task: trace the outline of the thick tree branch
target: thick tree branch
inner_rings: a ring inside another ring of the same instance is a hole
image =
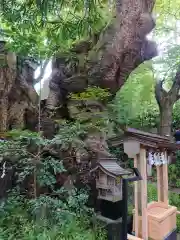
[[[165,80],[160,80],[156,82],[155,89],[155,97],[157,102],[160,107],[163,105],[163,99],[167,97],[168,95],[168,94],[164,88],[163,89],[163,84]]]
[[[168,94],[170,98],[172,104],[173,104],[179,99],[180,83],[180,66],[178,66],[178,67],[175,78],[174,79],[172,86]]]
[[[24,77],[25,76],[21,75],[18,80],[19,80],[19,85],[21,89],[28,98],[29,98],[30,102],[34,103],[32,104],[37,104],[38,100],[38,95],[33,86],[29,84],[28,83]]]
[[[83,74],[87,76],[83,79],[75,77],[79,73],[77,69],[73,69],[73,71],[67,72],[68,67],[66,61],[62,58],[60,64],[53,65],[53,69],[57,73],[52,73],[51,79],[49,84],[50,90],[49,96],[47,100],[47,109],[53,109],[58,105],[63,105],[64,101],[67,102],[66,96],[70,93],[75,91],[76,92],[81,91],[88,86],[96,86],[109,89],[114,95],[124,84],[132,71],[144,61],[149,60],[157,55],[156,43],[147,40],[146,36],[151,32],[155,25],[155,22],[151,15],[151,12],[154,4],[154,0],[122,0],[117,3],[118,12],[116,12],[116,16],[112,21],[112,23],[107,26],[101,34],[97,43],[88,55],[88,61],[86,63]],[[58,59],[54,62],[58,63]]]
[[[151,13],[153,10],[155,4],[155,0],[146,0],[147,8],[149,13]]]
[[[173,82],[172,86],[169,92],[166,92],[163,88],[163,82],[165,81],[158,81],[155,87],[155,95],[157,102],[159,106],[160,112],[160,126],[159,130],[161,135],[171,135],[172,115],[173,107],[174,103],[178,100],[179,96],[180,82],[180,65],[177,70],[176,75]]]
[[[177,102],[180,98],[180,95],[177,96]]]
[[[139,65],[144,61],[148,60],[157,55],[156,44],[148,43],[150,42],[146,39],[146,35],[151,32],[155,25],[155,22],[151,15],[151,11],[154,4],[153,0],[138,1],[130,0],[122,0],[117,2],[117,7],[118,9],[116,17],[113,21],[112,24],[107,27],[103,33],[102,33],[93,56],[93,61],[90,56],[90,62],[91,62],[88,73],[89,81],[90,85],[97,85],[97,84],[101,87],[109,88],[111,92],[116,93],[126,81],[130,73]]]

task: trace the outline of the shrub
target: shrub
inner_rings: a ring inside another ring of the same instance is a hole
[[[42,138],[36,133],[14,131],[10,133],[11,140],[0,143],[0,153],[2,157],[1,162],[5,156],[7,162],[20,170],[17,173],[17,181],[14,188],[9,194],[6,200],[0,202],[0,240],[10,239],[17,240],[55,240],[81,240],[85,239],[90,240],[96,239],[105,240],[105,232],[97,222],[95,222],[92,227],[91,219],[94,214],[92,210],[86,207],[88,196],[87,192],[71,188],[71,190],[55,187],[56,179],[56,175],[66,171],[61,160],[61,159],[44,155],[43,152],[38,153],[38,162],[36,152],[37,146],[48,146],[50,141]],[[32,184],[33,190],[33,198],[29,199],[22,189],[22,183],[30,176],[37,180]],[[50,191],[39,194],[36,186],[50,189]],[[31,151],[33,146],[35,153]],[[12,156],[14,157],[12,162]]]
[[[73,201],[68,199],[69,205],[65,205],[57,199],[53,199],[49,197],[45,199],[37,199],[32,201],[24,198],[15,194],[11,194],[8,198],[6,202],[1,203],[0,210],[0,239],[2,240],[6,239],[21,240],[55,240],[69,240],[67,239],[76,240],[82,240],[84,239],[91,240],[95,239],[104,240],[106,239],[104,231],[98,223],[92,227],[90,227],[90,220],[93,213],[86,211],[82,212],[78,209],[77,198],[73,196]],[[50,204],[52,214],[46,218],[40,217],[38,209],[42,206],[42,203]],[[78,199],[82,200],[82,196]],[[83,210],[83,202],[81,207]]]

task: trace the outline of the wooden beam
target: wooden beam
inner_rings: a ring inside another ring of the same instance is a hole
[[[141,181],[138,181],[137,184],[137,190],[136,188],[137,194],[137,206],[138,216],[142,216],[142,211],[141,196]],[[141,162],[140,164],[141,160],[140,155],[139,153],[137,156],[136,162],[137,161],[136,165],[142,177],[141,168]]]
[[[158,197],[158,202],[162,202],[168,205],[168,165],[166,164],[162,164],[164,165],[158,166],[156,167],[157,171],[157,181]],[[167,154],[168,153],[164,152],[166,158],[167,158]]]
[[[132,235],[128,234],[127,238],[129,239],[127,240],[144,240],[142,239]]]
[[[163,174],[163,202],[168,206],[169,201],[168,200],[168,164],[166,163],[167,164],[163,164],[162,168]],[[167,153],[166,151],[164,152],[166,160],[168,156],[167,157]]]
[[[158,202],[163,202],[163,175],[162,166],[156,166],[157,172],[157,183],[158,197]]]
[[[143,148],[141,148],[140,153],[140,171],[142,178],[141,182],[140,180],[141,186],[141,194],[140,192],[141,198],[141,202],[142,220],[142,236],[143,240],[148,240],[148,226],[147,209],[147,167],[146,150]]]
[[[134,184],[134,193],[135,205],[135,209],[134,222],[135,232],[135,236],[138,237],[139,235],[139,219],[138,210],[139,206],[138,208],[139,203],[138,198],[138,186],[139,182],[137,181],[135,181]],[[138,158],[137,154],[134,158],[134,167],[137,168],[138,168]]]

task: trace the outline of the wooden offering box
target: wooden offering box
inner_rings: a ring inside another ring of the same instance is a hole
[[[154,240],[161,240],[166,239],[167,236],[176,229],[176,216],[177,208],[173,206],[168,206],[165,204],[161,202],[152,202],[150,203],[149,203],[147,208],[148,224],[148,235],[149,239]],[[142,217],[139,217],[139,226],[143,225],[142,224]],[[142,234],[142,229],[139,229],[140,235]]]
[[[175,229],[176,229],[176,216],[177,208],[173,206],[167,206],[166,204],[159,202],[151,202],[148,206],[147,210],[148,214],[149,235],[149,238],[156,240],[166,239],[164,238]]]

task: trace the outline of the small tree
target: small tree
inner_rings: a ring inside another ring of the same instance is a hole
[[[160,118],[159,133],[162,135],[167,135],[171,136],[172,118],[174,104],[178,101],[180,97],[179,93],[180,87],[180,59],[179,57],[180,49],[178,45],[175,45],[169,49],[163,56],[158,59],[160,60],[156,62],[155,67],[157,71],[159,73],[156,77],[157,81],[155,87],[155,96],[159,107],[160,113]]]
[[[159,107],[160,113],[160,120],[159,133],[162,135],[166,135],[170,136],[171,135],[172,117],[173,111],[173,107],[177,100],[179,100],[180,96],[179,97],[180,83],[180,66],[178,70],[177,70],[175,78],[173,79],[173,83],[169,91],[165,90],[163,86],[164,80],[163,81],[159,81],[156,83],[155,92],[156,99]]]

